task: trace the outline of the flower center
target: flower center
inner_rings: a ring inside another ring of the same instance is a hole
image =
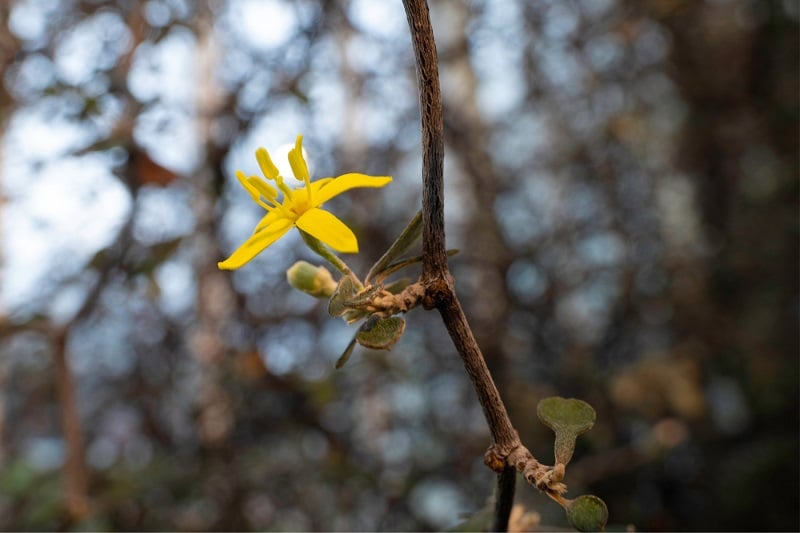
[[[291,205],[290,211],[299,217],[307,211],[309,210],[311,203],[304,199],[296,199],[298,200]]]
[[[295,220],[301,216],[313,206],[311,181],[306,162],[302,155],[302,136],[298,136],[295,146],[289,153],[288,157],[293,172],[298,180],[304,182],[305,188],[305,194],[299,189],[292,190],[285,183],[277,168],[273,163],[267,151],[263,148],[259,148],[256,152],[256,157],[263,174],[267,181],[273,182],[277,189],[255,177],[251,178],[251,184],[255,187],[262,198],[254,198],[262,207],[271,212],[277,209],[287,218]],[[283,194],[283,201],[278,201],[278,190]]]

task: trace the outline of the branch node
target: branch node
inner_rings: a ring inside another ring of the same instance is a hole
[[[427,310],[440,309],[446,305],[451,304],[454,292],[454,281],[450,272],[445,272],[443,277],[436,277],[422,280],[426,291],[422,301],[423,308]]]
[[[497,473],[502,473],[506,467],[506,458],[499,454],[496,445],[491,445],[484,454],[484,464]]]
[[[554,467],[550,467],[539,463],[525,446],[519,445],[508,454],[505,460],[508,465],[513,465],[523,476],[529,484],[533,485],[541,491],[546,493],[552,497],[561,495],[566,492],[567,488],[565,484],[561,483],[565,475],[565,465],[559,463]]]

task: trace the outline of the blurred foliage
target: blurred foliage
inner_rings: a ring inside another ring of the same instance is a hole
[[[436,314],[417,311],[406,316],[406,332],[391,352],[356,348],[346,368],[332,368],[354,331],[286,283],[285,271],[298,259],[313,259],[297,236],[283,240],[239,272],[221,273],[215,267],[251,230],[260,213],[232,179],[234,167],[249,172],[255,147],[277,148],[303,131],[316,177],[357,171],[395,176],[382,194],[335,199],[335,210],[358,235],[362,253],[348,263],[363,276],[420,207],[418,104],[408,30],[400,2],[361,0],[147,0],[12,0],[0,4],[0,172],[2,228],[0,306],[0,530],[426,530],[450,527],[484,507],[495,477],[481,462],[489,436],[471,386]],[[523,441],[541,461],[549,461],[553,434],[534,417],[538,400],[555,395],[584,398],[598,411],[594,429],[579,439],[569,470],[569,494],[601,494],[614,527],[630,523],[643,530],[797,530],[798,489],[798,6],[793,0],[506,0],[432,1],[445,105],[448,245],[462,250],[451,261],[460,297]],[[69,455],[64,425],[74,429],[57,391],[66,391],[57,360],[69,361],[85,449],[89,511],[83,515],[65,503],[81,461]],[[517,491],[520,504],[538,518],[512,523],[569,527],[563,512],[532,489]]]

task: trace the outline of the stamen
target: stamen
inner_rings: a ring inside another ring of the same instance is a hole
[[[308,183],[309,179],[309,174],[307,166],[302,153],[302,135],[298,135],[296,140],[295,147],[289,151],[288,157],[293,173],[298,180]]]
[[[306,162],[303,156],[302,147],[302,135],[298,135],[296,139],[295,148],[289,151],[288,158],[294,174],[297,179],[303,181],[306,187],[307,192],[308,204],[312,206],[312,193],[310,185],[310,176]]]
[[[292,190],[283,182],[283,178],[281,176],[277,176],[275,179],[276,184],[281,191],[283,192],[285,197],[287,201],[291,202],[293,201],[292,194]]]
[[[276,206],[269,205],[260,198],[259,198],[255,200],[256,203],[263,208],[268,212],[272,212],[276,210]]]
[[[236,170],[235,174],[238,180],[242,186],[248,193],[254,201],[258,201],[260,195],[258,190],[251,184],[242,171]]]
[[[263,173],[268,179],[275,180],[279,175],[279,171],[272,161],[267,150],[261,147],[256,150],[256,157],[259,165]]]
[[[272,203],[277,203],[277,191],[271,186],[267,183],[261,178],[257,176],[249,176],[248,181],[264,198]]]

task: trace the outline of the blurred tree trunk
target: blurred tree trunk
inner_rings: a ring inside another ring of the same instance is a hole
[[[647,2],[629,2],[632,8],[643,8],[672,32],[674,78],[689,108],[676,163],[691,178],[696,197],[705,246],[695,268],[676,271],[673,293],[676,326],[681,338],[692,342],[715,376],[733,376],[753,398],[757,421],[751,429],[762,446],[769,446],[782,432],[795,443],[793,453],[775,453],[749,477],[730,480],[743,485],[771,479],[755,499],[736,494],[727,487],[718,487],[714,496],[726,523],[715,522],[714,527],[796,528],[780,510],[796,503],[799,496],[797,481],[798,353],[796,312],[798,288],[797,198],[798,186],[798,21],[786,11],[785,3],[773,0],[760,2]],[[719,474],[725,472],[725,456],[713,451]],[[728,454],[736,453],[734,443],[717,445]]]
[[[61,412],[62,429],[66,443],[64,502],[68,514],[71,520],[79,521],[90,513],[90,506],[88,492],[88,472],[85,455],[85,444],[83,428],[77,406],[76,385],[69,363],[67,347],[67,338],[68,330],[59,332],[54,340],[54,359],[56,375],[56,381]]]
[[[198,136],[205,158],[199,170],[193,174],[194,197],[193,206],[198,228],[194,237],[198,252],[197,321],[191,335],[190,345],[194,356],[201,369],[201,384],[198,397],[199,407],[199,429],[201,441],[206,445],[212,447],[223,444],[232,430],[232,416],[230,400],[221,385],[220,367],[224,358],[223,344],[219,336],[219,328],[231,308],[232,296],[227,276],[215,266],[222,255],[217,242],[216,205],[220,188],[217,182],[223,178],[218,173],[221,167],[225,152],[216,149],[212,136],[213,119],[221,113],[222,95],[215,79],[218,49],[214,37],[209,12],[197,18],[196,28],[198,41],[197,70],[199,80],[197,98],[198,120]]]
[[[197,38],[197,91],[196,95],[197,135],[203,157],[192,177],[193,196],[192,205],[197,224],[193,240],[197,252],[195,266],[197,273],[197,312],[196,323],[189,333],[189,347],[199,369],[200,384],[196,398],[198,433],[210,471],[215,473],[223,493],[220,512],[212,529],[222,528],[243,529],[249,527],[241,512],[242,488],[235,469],[236,450],[231,441],[236,418],[234,402],[224,376],[230,367],[220,329],[227,323],[235,303],[231,276],[217,268],[217,262],[225,256],[219,244],[219,230],[217,208],[225,181],[223,165],[229,149],[228,141],[220,142],[214,135],[215,121],[229,112],[234,100],[225,94],[217,78],[219,63],[220,46],[214,31],[213,16],[209,5],[204,3],[194,21],[194,28]]]
[[[6,451],[5,384],[9,370],[7,361],[0,361],[0,467],[2,467]],[[6,72],[16,57],[20,44],[18,40],[14,38],[10,32],[0,32],[0,72]],[[3,148],[7,121],[13,109],[13,99],[7,91],[4,83],[0,83],[0,168],[3,168]],[[0,237],[4,236],[3,216],[5,197],[2,179],[2,173],[0,173]],[[8,27],[8,23],[10,8],[6,3],[0,6],[0,27]],[[0,322],[4,322],[7,314],[6,310],[0,307]],[[0,264],[3,264],[2,248],[0,250]]]
[[[5,73],[14,62],[20,49],[20,42],[14,37],[10,31],[0,32],[0,72]],[[0,83],[0,128],[4,128],[7,120],[10,115],[14,105],[14,100],[12,95],[8,91],[5,83]],[[4,28],[8,28],[9,18],[11,6],[9,2],[5,2],[0,5],[0,27]]]
[[[704,341],[717,354],[758,353],[758,357],[747,358],[756,366],[750,369],[759,384],[774,383],[785,370],[785,355],[797,354],[796,325],[784,319],[795,304],[798,284],[796,269],[798,260],[796,239],[785,237],[795,234],[796,216],[798,126],[797,122],[797,23],[784,13],[779,1],[737,5],[685,2],[675,9],[651,11],[674,35],[672,58],[675,68],[674,77],[689,107],[677,164],[693,178],[707,250],[704,280],[690,287],[703,289],[677,297],[682,329]],[[749,20],[742,16],[741,10],[755,9]],[[777,287],[791,287],[792,291],[780,291]],[[698,309],[711,316],[698,315]],[[709,300],[701,304],[696,298]]]

